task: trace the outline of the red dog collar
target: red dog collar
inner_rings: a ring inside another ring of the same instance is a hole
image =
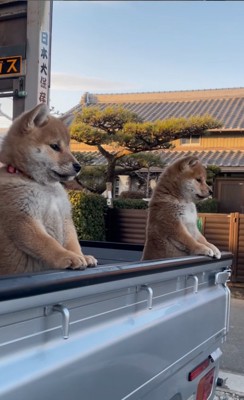
[[[19,170],[11,165],[7,165],[6,169],[8,173],[13,174],[21,174],[25,177],[30,178],[28,179],[32,179],[32,178],[20,170]]]
[[[16,173],[20,173],[19,172],[16,168],[11,165],[8,165],[7,168],[7,172],[12,174]]]

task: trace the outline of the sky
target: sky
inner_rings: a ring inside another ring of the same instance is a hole
[[[187,90],[244,87],[244,1],[60,1],[54,0],[53,8],[50,106],[62,113],[77,105],[85,92],[102,93],[155,92],[164,91]]]

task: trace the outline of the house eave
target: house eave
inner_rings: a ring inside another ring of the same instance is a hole
[[[222,173],[231,173],[229,172],[236,173],[244,173],[244,166],[221,166],[220,169]]]
[[[222,129],[217,128],[215,129],[210,129],[207,131],[214,133],[222,134],[223,133],[236,133],[240,134],[244,133],[244,129],[242,128],[220,128]]]

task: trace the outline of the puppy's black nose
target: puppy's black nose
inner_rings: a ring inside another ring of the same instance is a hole
[[[73,167],[76,173],[78,173],[80,171],[81,167],[79,163],[73,163]]]

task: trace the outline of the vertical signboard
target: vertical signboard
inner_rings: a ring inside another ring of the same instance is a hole
[[[27,95],[25,102],[25,108],[26,110],[30,109],[37,104],[42,103],[49,105],[50,72],[51,64],[51,36],[52,14],[52,1],[31,1],[29,0],[27,4],[27,40],[29,45],[27,49],[26,89]]]
[[[39,58],[39,67],[38,90],[37,95],[39,103],[44,103],[48,104],[49,102],[49,88],[50,70],[49,55],[50,57],[49,46],[49,38],[50,32],[48,31],[42,31],[41,29],[40,35]]]
[[[49,92],[50,86],[51,50],[51,36],[52,14],[52,1],[45,1],[43,2],[38,2],[41,10],[41,16],[39,38],[39,55],[38,64],[39,68],[37,92],[37,103],[45,103],[49,106]]]

